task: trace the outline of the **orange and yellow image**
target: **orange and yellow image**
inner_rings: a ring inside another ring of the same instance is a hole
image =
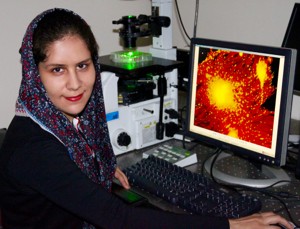
[[[200,127],[262,146],[271,148],[274,117],[274,107],[276,91],[276,84],[275,80],[277,76],[272,67],[278,63],[276,58],[248,53],[219,50],[205,49],[200,51],[206,53],[205,58],[200,59],[197,68],[197,75],[195,105],[195,112],[194,125]]]

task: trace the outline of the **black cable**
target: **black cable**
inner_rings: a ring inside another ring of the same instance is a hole
[[[300,201],[300,196],[296,195],[291,195],[290,193],[281,191],[279,192],[274,192],[270,190],[267,189],[271,188],[277,185],[282,182],[291,182],[289,181],[278,181],[271,185],[263,188],[259,188],[251,187],[240,185],[232,185],[238,192],[247,191],[260,193],[273,198],[280,202],[283,207],[275,211],[278,212],[279,212],[284,209],[288,216],[291,222],[293,222],[298,228],[299,226],[298,224],[297,226],[292,216],[291,215],[290,211],[285,202],[280,198],[290,198],[292,197],[294,201]]]
[[[190,150],[188,151],[191,151],[201,143],[197,141],[193,141],[191,141],[196,143],[188,149]]]
[[[264,190],[258,190],[258,192],[260,192],[275,199],[280,202],[288,216],[290,221],[294,224],[295,224],[296,227],[299,227],[299,225],[297,225],[291,214],[291,213],[285,202],[280,198],[275,195],[274,195],[271,193]]]
[[[186,110],[186,106],[182,107],[182,108],[179,113],[179,122],[180,120],[182,130],[185,130],[185,117],[184,119],[183,114]]]
[[[194,24],[194,28],[193,37],[196,37],[197,35],[197,29],[198,19],[199,5],[199,0],[196,0],[195,13]]]
[[[272,194],[275,195],[279,196],[280,198],[291,199],[300,201],[300,196],[295,194],[291,194],[290,192],[284,191],[280,191],[264,190],[267,191]]]
[[[182,135],[183,137],[182,142],[182,146],[185,150],[186,149],[185,140],[186,136],[185,131],[185,119],[183,117],[183,113],[186,109],[186,106],[185,106],[181,108],[182,109],[178,111],[180,111],[179,114],[178,122],[181,123]]]
[[[210,173],[212,180],[216,183],[218,183],[213,174],[213,168],[217,159],[222,152],[221,148],[218,148],[216,152],[216,154],[213,159],[210,167]]]
[[[214,177],[212,171],[213,171],[213,167],[216,161],[218,156],[222,153],[222,151],[219,147],[214,154],[219,154],[217,155],[216,155],[212,162],[210,169],[211,176],[214,181],[220,185],[227,186],[229,188],[233,188],[237,189],[238,188],[242,188],[252,190],[262,190],[266,189],[271,188],[281,183],[293,183],[289,180],[283,180],[277,181],[272,184],[271,185],[260,188],[258,187],[252,187],[244,185],[233,184],[227,183],[217,182]],[[211,157],[209,156],[206,160],[207,160]]]
[[[190,41],[191,39],[187,32],[186,31],[186,30],[182,21],[178,5],[177,0],[175,0],[175,3],[176,9],[179,19],[181,26],[186,36]]]
[[[201,174],[204,175],[205,164],[210,158],[218,153],[219,153],[220,149],[221,148],[217,148],[214,152],[206,157],[203,162],[201,168]]]
[[[186,135],[183,133],[182,146],[185,150],[186,149],[185,140]]]
[[[202,166],[202,175],[204,172],[204,165],[208,159],[212,156],[214,156],[213,160],[211,164],[210,171],[210,175],[212,180],[219,185],[238,192],[238,189],[242,189],[250,191],[261,191],[265,190],[269,188],[272,188],[277,185],[281,183],[291,183],[291,181],[289,180],[282,180],[275,182],[272,184],[268,186],[262,188],[246,186],[247,185],[241,185],[225,183],[220,182],[216,180],[213,174],[213,168],[215,165],[215,161],[216,163],[217,159],[222,152],[223,151],[219,148],[213,153],[215,154],[211,155],[207,158],[205,160]]]
[[[288,180],[284,180],[276,182],[269,186],[263,188],[247,187],[249,186],[239,185],[233,185],[221,183],[216,180],[213,174],[213,168],[217,159],[222,152],[222,148],[217,148],[214,152],[207,157],[205,159],[202,164],[201,171],[201,175],[205,174],[204,173],[205,163],[213,156],[214,156],[210,168],[210,173],[212,180],[218,184],[237,192],[241,193],[243,191],[248,191],[257,192],[265,195],[271,197],[276,200],[279,201],[282,206],[282,208],[276,210],[276,212],[281,212],[279,211],[285,210],[290,221],[298,227],[299,227],[294,220],[288,207],[284,200],[281,198],[294,198],[294,200],[299,201],[300,201],[300,196],[296,195],[291,195],[290,193],[282,191],[280,192],[273,192],[269,190],[268,189],[273,187],[283,182],[285,183],[287,182],[291,183],[292,182]],[[194,147],[199,144],[198,143],[193,146],[194,149]]]
[[[222,151],[219,147],[214,154],[218,154],[216,155],[215,155],[211,164],[210,171],[211,177],[213,181],[225,187],[229,188],[238,192],[245,191],[251,191],[261,193],[274,198],[275,199],[280,202],[292,223],[299,227],[296,223],[292,216],[290,211],[286,204],[281,198],[288,198],[291,196],[290,193],[284,192],[277,192],[279,193],[268,191],[267,189],[275,186],[282,182],[286,183],[287,182],[292,182],[288,180],[284,180],[276,182],[269,186],[262,188],[257,188],[240,185],[232,185],[228,184],[220,183],[214,178],[213,173],[213,168],[216,161],[218,157]],[[300,201],[300,197],[296,195],[292,195],[293,198],[296,198],[296,200]],[[204,164],[203,162],[202,170],[202,174],[203,174],[203,170]],[[211,156],[204,161],[206,162]]]
[[[257,191],[264,190],[270,188],[272,188],[277,185],[281,183],[293,183],[289,180],[282,180],[275,182],[272,184],[268,186],[259,188],[260,187],[252,187],[244,185],[233,184],[221,183],[219,182],[218,184],[226,186],[230,188],[241,189],[252,191]]]

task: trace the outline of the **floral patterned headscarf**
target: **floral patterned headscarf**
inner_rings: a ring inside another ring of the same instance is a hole
[[[104,106],[104,102],[100,74],[100,65],[98,60],[98,56],[92,56],[96,71],[96,79],[93,91],[89,101],[84,110],[80,115],[79,120],[80,120],[78,130],[62,112],[55,107],[48,97],[45,89],[41,81],[38,69],[33,56],[33,36],[34,30],[38,27],[39,23],[43,19],[45,15],[51,16],[52,12],[59,11],[65,12],[67,18],[71,14],[76,16],[83,20],[80,16],[69,10],[55,8],[46,11],[37,16],[29,25],[25,34],[20,51],[22,64],[22,79],[16,106],[16,115],[27,116],[36,122],[42,128],[55,136],[58,140],[64,144],[68,151],[70,157],[82,171],[85,174],[96,183],[100,184],[110,191],[113,176],[116,166],[116,159],[112,149],[109,137]]]

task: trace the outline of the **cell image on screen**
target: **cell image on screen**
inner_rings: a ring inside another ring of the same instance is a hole
[[[211,130],[216,132],[263,146],[271,149],[274,119],[275,94],[277,79],[279,61],[273,57],[230,51],[220,50],[216,50],[201,48],[199,58],[199,62],[197,70],[197,75],[194,125]]]
[[[188,93],[185,132],[188,136],[224,151],[233,153],[264,164],[279,166],[285,165],[293,92],[293,86],[296,62],[296,51],[292,49],[240,43],[236,42],[214,40],[202,38],[192,38],[191,43],[189,73],[189,88]]]

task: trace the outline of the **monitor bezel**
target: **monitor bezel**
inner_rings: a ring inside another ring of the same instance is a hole
[[[224,41],[201,38],[192,38],[191,41],[190,52],[189,75],[189,89],[187,95],[187,110],[185,130],[186,135],[196,140],[207,143],[220,148],[223,150],[228,150],[237,155],[245,157],[263,164],[278,166],[283,166],[286,162],[286,157],[288,142],[289,129],[293,91],[293,83],[295,71],[296,55],[296,50],[287,48],[248,44],[228,41]],[[283,74],[290,77],[282,81],[282,85],[283,89],[280,104],[279,118],[277,139],[277,143],[275,149],[275,157],[264,155],[232,144],[227,142],[220,141],[217,139],[211,138],[191,131],[191,114],[190,112],[193,106],[191,96],[193,84],[192,82],[193,78],[195,53],[195,47],[199,45],[215,47],[240,51],[263,53],[273,55],[277,55],[285,57]]]

